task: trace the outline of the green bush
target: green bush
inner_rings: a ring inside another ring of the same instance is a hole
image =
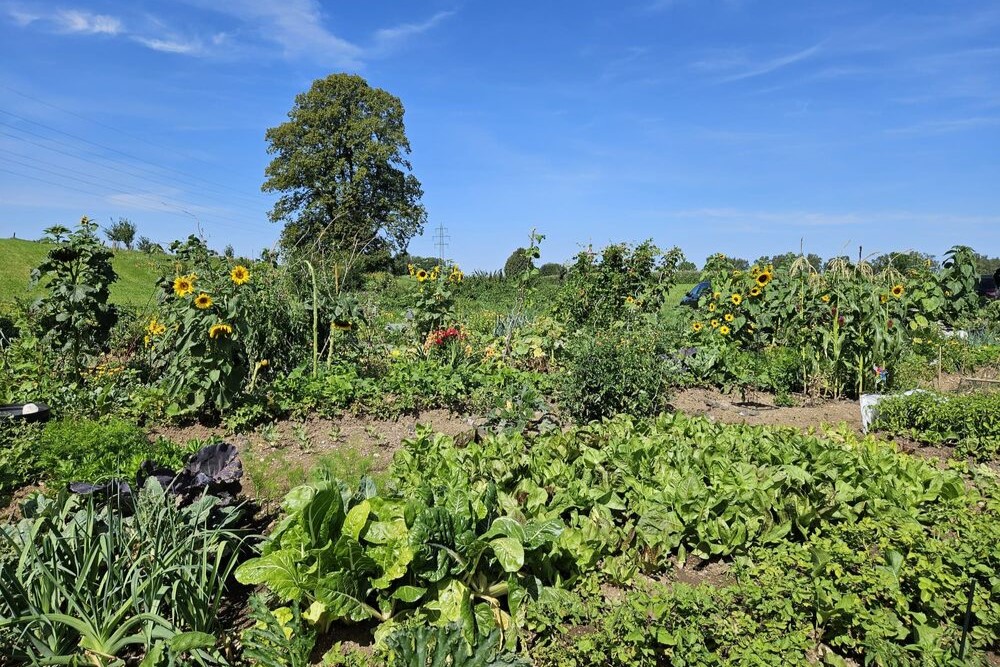
[[[150,443],[143,430],[132,424],[115,419],[104,422],[65,419],[48,423],[38,434],[36,449],[37,463],[34,467],[38,474],[49,483],[59,485],[74,481],[100,482],[112,478],[132,479],[143,461],[149,459],[168,467],[178,468],[183,464],[184,451],[165,440]]]
[[[583,330],[569,343],[561,396],[564,408],[577,420],[585,422],[624,413],[636,416],[654,415],[665,407],[667,384],[664,361],[656,344],[656,336],[652,329],[644,327],[631,327],[618,323],[612,326]]]

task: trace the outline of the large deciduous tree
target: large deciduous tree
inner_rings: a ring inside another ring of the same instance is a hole
[[[288,121],[267,130],[268,152],[274,156],[267,168],[263,191],[282,193],[269,215],[272,221],[285,221],[281,244],[287,251],[356,258],[405,251],[409,240],[423,230],[427,214],[420,202],[422,189],[406,156],[412,151],[403,124],[404,109],[400,100],[384,90],[370,87],[364,79],[355,75],[335,74],[316,80],[308,91],[297,96]]]

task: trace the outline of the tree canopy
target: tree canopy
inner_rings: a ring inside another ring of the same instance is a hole
[[[265,171],[266,179],[261,190],[282,193],[268,216],[275,222],[285,221],[281,244],[286,251],[332,254],[371,255],[405,251],[409,240],[423,230],[427,214],[420,202],[423,191],[406,156],[412,151],[403,124],[404,109],[400,100],[384,90],[370,87],[364,79],[355,75],[335,74],[316,80],[308,91],[297,95],[287,121],[266,131],[268,153],[274,156]]]

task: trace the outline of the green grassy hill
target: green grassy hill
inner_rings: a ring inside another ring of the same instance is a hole
[[[115,251],[113,266],[119,278],[111,287],[111,301],[117,304],[141,308],[155,303],[155,282],[169,267],[169,258],[165,255],[151,255],[134,251]],[[29,289],[30,272],[43,260],[51,245],[43,242],[14,239],[0,239],[0,304],[18,299],[33,299],[44,293],[40,288]]]

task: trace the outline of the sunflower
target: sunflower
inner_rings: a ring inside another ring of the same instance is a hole
[[[897,284],[891,289],[891,293],[893,297],[897,298],[897,299],[901,297],[905,291],[903,285]]]
[[[712,296],[712,300],[717,300],[722,297],[720,292],[713,292]]]
[[[729,326],[723,325],[719,328],[719,333],[722,335],[728,335],[730,332]]]
[[[830,297],[828,294],[824,294],[821,298],[821,301],[825,303],[829,303],[830,301]]]
[[[731,296],[731,300],[734,305],[740,305],[742,301],[742,295],[737,293],[733,293]]]
[[[231,334],[233,330],[231,325],[220,322],[211,326],[209,330],[209,338],[216,339],[222,336],[227,336]]]
[[[720,324],[718,319],[713,319],[710,321],[710,325],[714,328],[718,328]]]
[[[230,277],[233,283],[237,285],[242,285],[249,282],[251,274],[247,268],[241,265],[237,265],[231,270]]]
[[[188,295],[194,292],[194,274],[183,276],[177,276],[173,283],[173,289],[176,296],[183,297]]]
[[[716,309],[716,305],[715,303],[711,303],[708,305],[708,309],[710,312],[714,312]]]
[[[733,322],[735,318],[733,314],[731,313],[727,313],[724,315],[724,319],[727,323],[731,323]]]
[[[148,335],[155,337],[164,334],[166,330],[166,326],[160,322],[154,317],[151,320],[147,328]]]
[[[458,283],[462,282],[464,275],[462,271],[456,266],[451,270],[448,280],[454,283]]]
[[[424,269],[420,269],[416,271],[416,278],[419,282],[423,282],[427,280],[428,276],[428,272]]]
[[[703,328],[703,323],[699,321],[696,321],[692,323],[692,330],[695,332],[700,332]]]
[[[635,303],[635,298],[630,295],[625,298],[625,303],[630,305]]]
[[[880,303],[884,304],[885,303],[888,301],[887,297],[885,294],[881,294],[883,295],[880,295]]]
[[[207,309],[212,306],[213,302],[212,298],[206,293],[202,292],[194,299],[194,303],[197,308],[202,310]]]
[[[415,273],[415,268],[413,264],[409,263],[407,266],[409,275],[412,277]]]
[[[749,293],[751,297],[754,297],[759,296],[762,292],[761,288],[755,285],[750,289]]]
[[[761,272],[756,276],[755,281],[759,287],[764,287],[773,279],[773,275],[770,271],[766,270]]]

